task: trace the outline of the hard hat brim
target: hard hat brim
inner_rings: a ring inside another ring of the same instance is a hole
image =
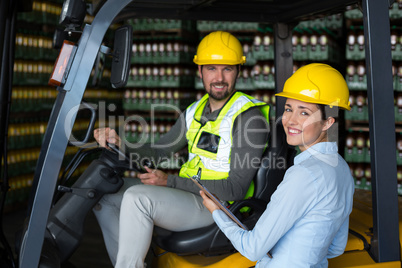
[[[195,64],[200,65],[212,65],[216,64],[229,65],[239,65],[237,64],[243,65],[246,61],[246,57],[244,56],[239,60],[232,60],[224,59],[220,60],[212,59],[205,59],[203,60],[198,58],[197,55],[195,55],[193,61]]]
[[[349,105],[340,103],[337,101],[335,101],[330,104],[327,103],[329,102],[322,102],[308,96],[296,93],[285,92],[282,92],[275,94],[275,96],[280,97],[290,98],[309,103],[320,104],[331,106],[336,106],[343,109],[347,110],[351,110],[351,108]]]

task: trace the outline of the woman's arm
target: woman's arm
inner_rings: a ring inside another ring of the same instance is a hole
[[[243,230],[223,212],[215,208],[209,201],[204,198],[204,203],[209,210],[212,211],[213,218],[219,227],[232,243],[235,248],[244,256],[253,262],[262,259],[288,231],[292,228],[296,221],[300,219],[309,208],[316,197],[316,188],[311,186],[312,181],[311,174],[306,170],[302,168],[292,168],[287,171],[284,179],[272,196],[270,202],[253,229],[250,231]]]

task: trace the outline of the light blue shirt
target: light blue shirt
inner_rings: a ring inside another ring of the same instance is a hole
[[[337,144],[332,142],[320,142],[295,157],[293,166],[288,169],[283,180],[273,194],[267,208],[252,231],[246,231],[240,228],[220,210],[215,210],[212,215],[219,227],[232,242],[235,248],[244,256],[253,261],[258,261],[256,267],[260,268],[265,267],[328,267],[327,259],[341,255],[345,248],[348,236],[349,215],[352,210],[354,183],[349,167],[342,157],[337,153]],[[273,255],[272,259],[267,256],[268,251]]]

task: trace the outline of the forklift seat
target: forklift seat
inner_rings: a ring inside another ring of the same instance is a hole
[[[282,180],[286,169],[293,164],[293,158],[296,151],[287,145],[284,131],[281,122],[275,124],[271,124],[272,128],[269,137],[269,145],[265,151],[259,168],[254,179],[255,188],[254,193],[252,198],[234,202],[229,208],[235,216],[250,229],[252,229],[261,215],[265,211],[267,203],[269,202],[272,194]],[[221,231],[217,225],[215,223],[202,228],[180,232],[175,232],[169,231],[157,226],[154,229],[153,242],[160,248],[168,252],[184,255],[201,254],[207,256],[211,256],[235,252],[235,250],[231,243]],[[243,207],[249,207],[247,213],[239,212]]]

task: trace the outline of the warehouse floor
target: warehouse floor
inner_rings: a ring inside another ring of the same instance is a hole
[[[83,240],[79,247],[70,259],[68,264],[61,266],[64,268],[111,268],[112,264],[109,260],[103,241],[102,234],[95,217],[91,211],[86,220],[84,229],[85,233]],[[21,227],[25,217],[25,210],[18,210],[20,211],[9,212],[5,214],[3,221],[4,232],[14,252],[15,234]]]

